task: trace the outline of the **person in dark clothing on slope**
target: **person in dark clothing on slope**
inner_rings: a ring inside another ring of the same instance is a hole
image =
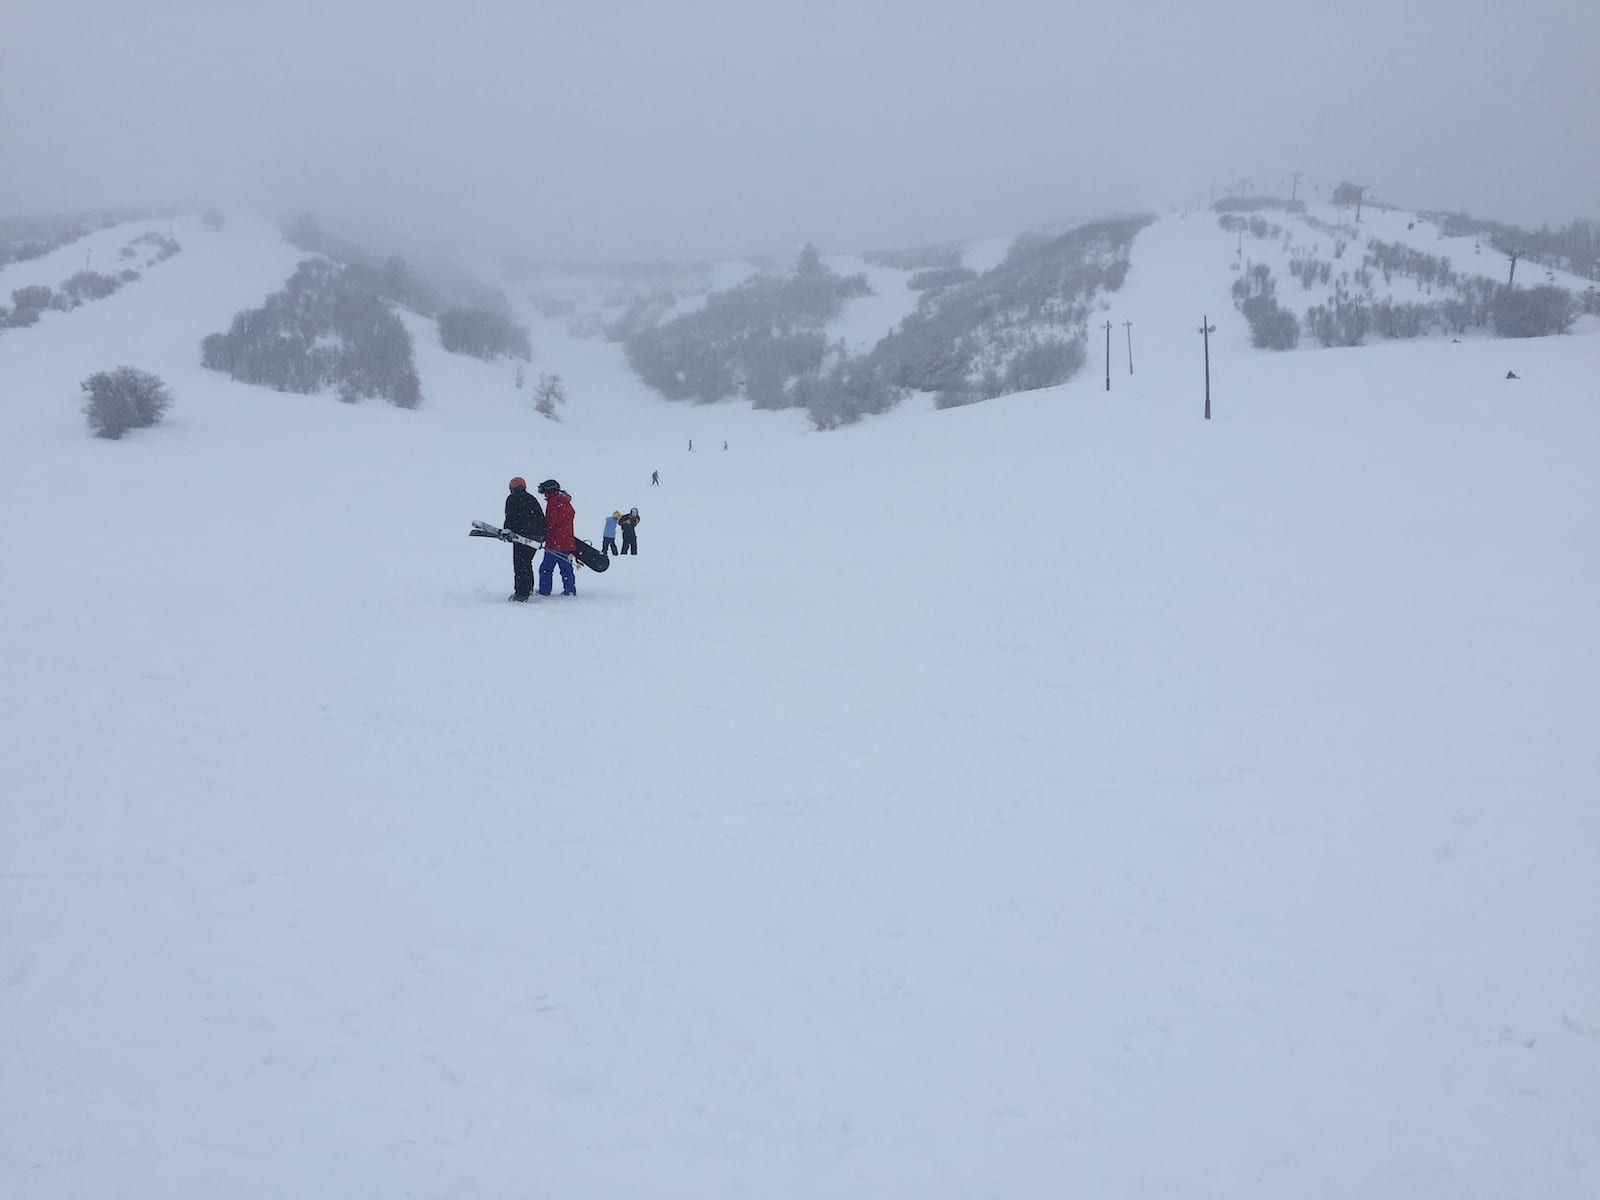
[[[637,556],[638,552],[636,530],[640,520],[639,512],[637,507],[630,509],[629,513],[619,518],[619,524],[622,530],[622,537],[621,554],[625,555],[630,554]]]
[[[506,501],[503,528],[517,534],[537,539],[544,539],[546,528],[545,515],[536,499],[528,493],[525,479],[517,475],[509,481],[509,494]],[[529,599],[534,587],[533,565],[535,548],[518,543],[513,543],[514,592],[508,599],[525,603]]]
[[[539,485],[539,493],[545,498],[546,516],[545,553],[540,563],[538,592],[542,596],[551,596],[553,571],[559,566],[563,585],[563,595],[576,596],[573,554],[576,544],[574,528],[574,511],[571,498],[554,479],[547,479]]]

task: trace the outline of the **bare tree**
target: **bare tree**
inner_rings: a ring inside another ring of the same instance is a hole
[[[567,398],[563,382],[559,374],[542,373],[534,389],[535,407],[540,414],[551,419],[556,419],[556,406],[566,402]]]

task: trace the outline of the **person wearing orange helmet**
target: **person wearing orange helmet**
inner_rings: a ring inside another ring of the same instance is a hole
[[[505,505],[504,530],[535,539],[544,539],[546,531],[546,517],[538,502],[528,491],[526,481],[522,476],[515,476],[509,482],[509,492]],[[514,580],[514,593],[507,599],[519,602],[528,601],[534,589],[533,565],[535,548],[514,541],[512,545]]]

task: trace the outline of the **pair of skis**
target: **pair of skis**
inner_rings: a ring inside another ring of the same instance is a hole
[[[473,521],[469,536],[475,537],[494,538],[502,541],[516,543],[536,549],[544,548],[543,542],[481,521]],[[581,539],[575,539],[575,549],[565,555],[574,565],[587,567],[597,572],[603,572],[609,568],[610,560],[604,553]],[[560,555],[562,551],[548,551]]]

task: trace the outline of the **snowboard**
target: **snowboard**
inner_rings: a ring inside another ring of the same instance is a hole
[[[572,553],[576,562],[597,572],[604,572],[609,568],[611,559],[602,550],[598,549],[591,544],[581,539],[575,539],[575,548]]]
[[[473,521],[469,536],[494,538],[535,548],[543,548],[543,542],[481,521]],[[576,545],[570,556],[574,562],[598,572],[603,572],[609,568],[610,560],[603,552],[581,539],[575,539]]]

